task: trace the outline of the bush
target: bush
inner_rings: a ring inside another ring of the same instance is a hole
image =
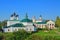
[[[14,39],[17,40],[24,40],[31,34],[29,33],[24,30],[20,30],[16,32],[13,32],[14,36]]]
[[[43,40],[43,37],[41,36],[36,35],[32,35],[25,40]]]

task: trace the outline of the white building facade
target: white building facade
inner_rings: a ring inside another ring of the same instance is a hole
[[[35,15],[32,20],[33,20],[33,22],[36,26],[38,28],[42,28],[40,29],[45,28],[54,29],[55,27],[55,22],[51,20],[46,21],[48,20],[43,20],[41,14],[38,20],[36,20]]]
[[[3,27],[4,32],[12,32],[17,31],[21,29],[22,29],[26,31],[37,31],[37,28],[42,28],[40,29],[45,28],[54,29],[55,27],[55,22],[51,20],[47,21],[42,19],[42,18],[41,14],[38,20],[36,20],[35,15],[32,19],[32,20],[28,18],[28,15],[26,14],[25,18],[21,20],[19,20],[19,15],[18,15],[15,13],[11,15],[10,20],[7,21],[7,26]]]
[[[3,28],[4,32],[12,32],[17,31],[21,29],[25,30],[26,31],[36,31],[36,28],[33,24],[32,20],[28,19],[28,15],[26,14],[25,18],[21,20],[19,20],[18,15],[16,15],[15,13],[11,15],[10,20],[7,21],[7,26],[6,26]]]

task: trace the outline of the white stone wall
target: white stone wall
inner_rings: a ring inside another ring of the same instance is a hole
[[[46,24],[36,24],[36,27],[39,28],[46,28]]]
[[[14,17],[10,17],[10,20],[14,20]]]
[[[10,28],[3,28],[4,32],[8,32],[12,32],[12,27],[8,27]],[[9,30],[10,31],[8,31],[8,30]]]
[[[26,31],[34,31],[34,26],[29,25],[31,26],[27,25],[26,27]]]
[[[27,31],[35,31],[34,28],[34,26],[30,26],[28,25],[25,27],[14,27],[4,28],[4,32],[11,32],[17,31],[21,29],[23,29]],[[8,30],[9,30],[10,31],[8,31]]]
[[[20,21],[7,21],[7,26],[14,25],[12,24],[20,23]]]
[[[11,19],[9,20],[16,20],[14,19],[18,20],[19,18],[14,16],[9,18]]]
[[[23,30],[27,29],[24,27],[11,27],[7,28],[3,28],[4,32],[11,32],[18,31],[20,29],[25,29]]]
[[[13,31],[17,31],[21,29],[24,29],[25,31],[25,27],[13,27]]]
[[[27,25],[33,25],[33,24],[29,22],[30,23],[26,22],[22,22],[22,24]]]
[[[36,20],[36,22],[42,22],[42,20]]]

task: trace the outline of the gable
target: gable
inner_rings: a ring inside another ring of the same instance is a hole
[[[47,22],[47,24],[55,24],[55,22],[54,22],[50,20],[50,21]]]

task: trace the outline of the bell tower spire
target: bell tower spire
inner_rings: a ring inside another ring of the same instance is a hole
[[[28,17],[27,12],[25,18],[28,19]]]

